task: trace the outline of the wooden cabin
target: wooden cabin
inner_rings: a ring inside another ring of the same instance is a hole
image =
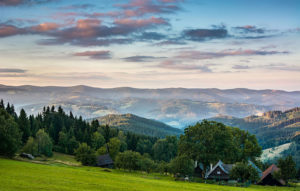
[[[105,154],[105,155],[98,156],[97,159],[97,166],[105,168],[113,168],[113,165],[114,163],[109,154]]]
[[[207,179],[224,180],[229,180],[229,173],[231,169],[232,169],[234,165],[232,164],[224,164],[220,159],[219,162],[206,174],[205,178]]]
[[[274,177],[274,173],[278,171],[280,169],[274,164],[271,165],[271,166],[262,173],[262,176],[258,184],[261,185],[280,186],[281,186],[285,185],[285,181],[281,179],[279,179],[279,180]]]

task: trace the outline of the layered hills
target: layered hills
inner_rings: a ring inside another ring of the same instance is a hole
[[[154,89],[142,89],[125,87],[117,88],[97,88],[85,86],[60,87],[50,86],[45,87],[31,86],[10,86],[0,85],[0,98],[15,104],[17,110],[23,107],[28,113],[35,114],[42,110],[43,106],[48,105],[61,105],[65,111],[71,111],[76,115],[81,115],[84,119],[93,118],[110,114],[118,114],[131,113],[146,118],[158,120],[174,127],[182,128],[196,121],[206,118],[210,118],[219,115],[227,115],[241,118],[252,115],[258,115],[267,111],[274,110],[285,110],[300,105],[300,91],[289,92],[278,90],[267,90],[233,89],[224,90],[218,89],[196,89],[176,88]]]

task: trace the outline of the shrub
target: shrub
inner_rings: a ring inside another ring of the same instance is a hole
[[[259,177],[259,175],[257,171],[253,166],[249,165],[246,163],[238,162],[240,163],[236,163],[236,164],[232,169],[230,172],[230,178],[232,179],[239,180],[241,182],[251,181],[254,182],[258,181]]]
[[[149,173],[154,170],[156,165],[154,161],[149,158],[145,157],[141,157],[143,158],[140,158],[139,162],[138,162],[140,169],[141,170],[146,172]]]
[[[79,146],[75,151],[75,158],[76,160],[81,162],[84,165],[92,166],[96,165],[96,158],[95,151],[89,146],[85,143],[83,143],[79,145]]]
[[[25,145],[22,150],[23,152],[31,154],[34,156],[37,156],[38,154],[38,146],[36,142],[33,137],[29,137]]]
[[[51,140],[48,134],[42,129],[41,129],[37,132],[35,141],[37,145],[38,149],[38,154],[42,154],[48,157],[51,157],[53,155],[52,150],[53,145]]]
[[[193,162],[188,156],[184,155],[180,155],[173,159],[170,164],[170,169],[173,174],[180,174],[182,176],[188,175],[192,175],[194,170],[194,164]]]
[[[141,158],[141,157],[140,153],[131,151],[126,151],[122,153],[120,153],[118,154],[115,161],[115,164],[117,168],[127,169],[131,171],[132,170],[138,170],[140,169],[140,165],[139,162]]]

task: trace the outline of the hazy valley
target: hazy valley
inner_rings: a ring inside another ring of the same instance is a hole
[[[214,117],[218,115],[227,115],[241,118],[252,115],[259,115],[264,112],[274,110],[285,110],[300,105],[300,91],[291,92],[272,90],[228,89],[230,90],[210,89],[189,89],[179,88],[157,89],[139,89],[124,87],[107,89],[84,86],[64,87],[48,87],[26,86],[10,86],[0,85],[0,97],[5,100],[15,104],[17,110],[24,108],[29,114],[36,114],[41,111],[44,106],[51,105],[60,105],[67,111],[71,111],[76,115],[80,115],[87,119],[99,117],[109,114],[120,114],[131,113],[143,117],[160,121],[174,127],[181,128],[202,119]]]

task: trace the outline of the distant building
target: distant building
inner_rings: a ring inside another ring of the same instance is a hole
[[[274,173],[278,171],[280,169],[274,164],[271,165],[271,166],[262,173],[262,176],[258,184],[260,185],[281,186],[285,185],[285,181],[281,179],[277,179],[274,177]]]
[[[105,154],[105,155],[98,156],[97,159],[97,166],[105,168],[113,168],[113,165],[114,163],[109,154]]]
[[[224,164],[220,159],[219,162],[206,174],[205,178],[207,179],[224,180],[228,180],[230,179],[230,175],[229,175],[231,170],[234,166],[234,164]],[[259,175],[259,177],[262,177],[262,172],[252,161],[248,160],[248,164],[252,166],[252,167],[256,169]]]
[[[224,180],[229,180],[229,173],[231,169],[232,169],[234,165],[232,164],[224,164],[220,159],[219,162],[206,174],[205,178],[207,179]]]

